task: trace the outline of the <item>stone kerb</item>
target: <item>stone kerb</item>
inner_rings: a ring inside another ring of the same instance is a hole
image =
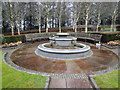
[[[38,50],[39,49],[46,52],[59,53],[76,53],[85,52],[91,49],[90,48],[88,45],[87,45],[79,43],[76,45],[80,46],[83,46],[83,48],[75,49],[68,49],[70,50],[63,49],[65,50],[61,49],[53,49],[45,47],[45,45],[49,45],[49,43],[45,43],[43,44],[38,46]]]

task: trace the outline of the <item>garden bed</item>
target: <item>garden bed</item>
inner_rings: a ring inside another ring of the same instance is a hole
[[[102,45],[111,49],[119,48],[117,47],[120,46],[120,40],[113,40],[115,41],[110,41],[106,43],[102,43]]]
[[[14,49],[24,44],[20,41],[13,43],[8,43],[10,44],[6,43],[2,45],[0,45],[0,47],[4,49],[9,49],[7,48],[11,49]]]

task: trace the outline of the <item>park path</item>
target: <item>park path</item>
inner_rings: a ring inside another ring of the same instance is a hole
[[[71,61],[67,62],[66,60],[66,64],[67,68],[66,73],[69,73],[67,74],[74,72],[74,71],[78,71],[76,72],[80,71],[82,73],[84,73],[82,74],[87,78],[83,78],[83,76],[81,78],[77,78],[73,77],[74,75],[72,77],[70,76],[72,78],[68,78],[69,76],[68,74],[67,77],[65,78],[61,78],[51,77],[49,85],[49,88],[92,88],[92,86],[86,75],[85,75],[83,70],[82,72],[82,69],[76,65],[77,64],[73,61]]]
[[[92,86],[87,78],[85,79],[61,79],[55,78],[51,78],[49,86],[49,88],[92,88]]]

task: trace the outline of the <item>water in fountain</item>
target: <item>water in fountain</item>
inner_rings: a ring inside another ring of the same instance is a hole
[[[38,47],[35,51],[36,54],[43,57],[48,58],[63,60],[69,60],[78,59],[82,59],[88,57],[89,57],[93,54],[90,48],[90,46],[80,43],[78,43],[76,42],[77,38],[73,37],[70,36],[69,33],[58,33],[54,36],[49,38],[50,39],[50,43],[48,43],[40,44]]]

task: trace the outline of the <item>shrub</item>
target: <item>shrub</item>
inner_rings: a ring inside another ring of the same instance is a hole
[[[116,30],[119,31],[120,31],[120,25],[118,25],[117,27],[116,25]]]
[[[3,43],[8,43],[8,44],[12,42],[15,42],[20,41],[25,42],[26,40],[25,35],[16,35],[12,36],[4,36],[3,39]]]
[[[2,44],[2,42],[4,35],[2,34],[0,34],[0,44]]]
[[[95,33],[91,32],[91,34],[98,34],[102,35],[101,42],[106,43],[110,41],[119,40],[120,40],[120,32],[93,32]]]
[[[107,42],[115,40],[120,40],[120,34],[102,34],[102,42]]]

